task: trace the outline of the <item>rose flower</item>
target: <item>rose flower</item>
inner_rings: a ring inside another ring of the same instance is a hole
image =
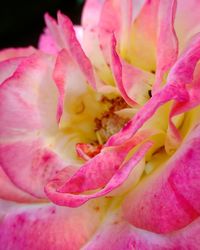
[[[45,14],[46,27],[39,40],[38,48],[5,49],[0,52],[0,194],[1,201],[0,250],[76,250],[80,249],[103,250],[124,250],[128,249],[147,250],[199,249],[200,243],[200,66],[200,5],[198,1],[150,0],[87,0],[84,7],[81,26],[74,26],[68,18],[59,12],[56,20]]]

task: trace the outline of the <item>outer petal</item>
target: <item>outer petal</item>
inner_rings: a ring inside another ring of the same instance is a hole
[[[152,164],[158,164],[158,169],[154,171],[151,175],[143,179],[140,183],[125,200],[124,211],[125,216],[129,222],[138,227],[159,233],[171,232],[184,227],[190,223],[199,216],[200,212],[199,198],[200,188],[199,182],[200,178],[200,168],[198,163],[200,160],[200,125],[198,124],[184,141],[178,150],[170,159],[163,163],[164,157],[161,153],[160,158],[152,158]]]
[[[111,215],[110,218],[107,218],[102,226],[96,233],[94,237],[83,249],[86,250],[99,250],[103,249],[112,250],[122,250],[120,249],[129,250],[135,249],[142,250],[170,250],[181,249],[185,250],[187,249],[198,250],[199,248],[200,240],[199,236],[200,232],[200,220],[198,219],[184,228],[173,233],[169,234],[157,234],[144,230],[134,227],[129,224],[119,216]]]
[[[80,249],[82,245],[86,243],[96,230],[103,214],[104,208],[100,207],[98,203],[94,203],[83,207],[80,209],[63,208],[52,204],[28,205],[23,204],[23,206],[1,202],[0,244],[2,249],[10,249],[15,250],[22,249],[45,250],[62,250],[66,249],[73,250]],[[92,223],[90,222],[92,217]]]
[[[20,136],[18,135],[28,136],[32,133],[41,130],[46,133],[53,133],[57,127],[55,115],[56,113],[56,109],[57,95],[56,88],[53,83],[51,77],[51,73],[53,66],[53,59],[38,53],[22,61],[14,75],[6,81],[0,86],[0,110],[1,122],[0,120],[1,128],[0,132],[1,136],[1,140],[5,139],[6,140],[14,139],[14,136]]]
[[[21,58],[12,58],[14,59],[10,59],[0,62],[0,84],[2,83],[13,74],[19,65],[20,63],[23,59]]]
[[[29,48],[9,49],[5,49],[0,51],[0,84],[14,73],[21,61],[26,57],[34,53],[35,51],[36,50],[32,47],[27,47]]]
[[[34,48],[30,46],[31,47],[23,48],[13,48],[5,49],[0,51],[0,61],[3,61],[9,59],[18,57],[22,57],[29,56],[35,52],[35,49]]]
[[[53,175],[55,171],[63,167],[63,163],[56,154],[51,151],[48,139],[50,136],[55,134],[57,130],[56,114],[57,92],[51,78],[51,72],[54,62],[51,58],[39,53],[34,55],[23,60],[13,75],[0,86],[0,114],[1,118],[0,123],[0,164],[6,173],[17,186],[30,193],[40,197],[44,197],[43,186],[46,178]],[[32,175],[34,172],[34,179]]]

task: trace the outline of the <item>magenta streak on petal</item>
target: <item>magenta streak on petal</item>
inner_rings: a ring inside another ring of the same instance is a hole
[[[57,109],[57,121],[59,122],[61,118],[63,111],[64,100],[65,94],[65,90],[66,74],[70,71],[68,70],[72,70],[71,68],[73,64],[72,60],[68,54],[66,50],[63,49],[63,50],[59,52],[57,57],[55,66],[54,70],[53,75],[54,80],[59,92],[58,104]]]
[[[159,11],[159,26],[157,42],[157,60],[156,75],[156,79],[155,83],[153,87],[153,93],[158,91],[163,77],[163,75],[166,71],[170,69],[177,59],[178,53],[178,42],[174,28],[174,22],[176,10],[176,6],[177,4],[176,0],[170,0],[166,1],[162,1],[160,2]]]
[[[145,155],[148,150],[152,145],[151,141],[144,144],[139,148],[139,149],[131,158],[128,162],[124,163],[120,168],[121,169],[116,170],[110,180],[106,183],[105,187],[98,191],[92,194],[84,195],[84,194],[64,193],[57,191],[59,187],[57,187],[57,181],[51,181],[46,185],[45,190],[46,193],[49,198],[50,199],[55,203],[59,205],[73,207],[77,207],[83,204],[89,200],[92,199],[103,196],[107,194],[118,187],[123,184],[123,182],[127,179],[129,175],[132,170],[137,164]],[[75,192],[82,191],[82,187],[79,187],[79,182],[77,182],[73,187],[75,191]],[[96,172],[96,175],[98,175],[98,172]],[[95,164],[94,167],[95,169]],[[87,173],[87,168],[86,171]],[[89,179],[88,182],[90,181]],[[70,185],[69,188],[70,190]]]
[[[76,34],[72,23],[68,17],[63,15],[59,12],[58,13],[58,24],[59,26],[62,30],[66,45],[68,50],[72,57],[76,62],[79,66],[88,81],[88,84],[92,86],[95,90],[96,86],[96,82],[92,66],[90,61],[86,55],[85,54],[77,38],[76,39]]]
[[[172,84],[183,85],[189,84],[192,82],[194,70],[196,65],[200,58],[200,33],[199,33],[194,36],[184,52],[173,67],[172,68],[169,74],[167,79],[167,83],[169,84],[174,83]]]
[[[125,100],[130,106],[135,106],[136,104],[136,102],[130,98],[126,92],[126,91],[123,84],[122,75],[122,69],[123,71],[122,65],[120,61],[120,59],[116,51],[116,40],[114,34],[112,34],[111,39],[111,65],[112,71],[114,75],[116,83],[117,86],[122,96]]]

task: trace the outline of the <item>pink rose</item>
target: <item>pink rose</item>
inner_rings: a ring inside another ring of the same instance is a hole
[[[87,0],[84,8],[81,26],[74,27],[69,19],[59,12],[57,22],[46,13],[45,18],[47,26],[39,41],[39,48],[7,49],[0,52],[0,196],[1,200],[0,249],[19,250],[54,250],[58,249],[68,250],[75,249],[110,250],[135,249],[140,250],[185,249],[198,250],[200,245],[200,201],[200,78],[199,74],[200,44],[200,3],[195,0],[188,1],[162,0],[145,1],[117,0]]]

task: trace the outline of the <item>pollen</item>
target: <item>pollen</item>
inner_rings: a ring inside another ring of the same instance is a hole
[[[121,117],[115,113],[115,112],[125,108],[129,107],[125,101],[124,102],[123,98],[119,97],[113,99],[109,99],[104,96],[101,100],[102,103],[106,103],[109,107],[107,111],[103,113],[100,117],[95,118],[94,123],[95,121],[95,130],[97,137],[98,142],[99,144],[103,144],[107,141],[109,137],[118,132],[128,121],[128,120]]]

